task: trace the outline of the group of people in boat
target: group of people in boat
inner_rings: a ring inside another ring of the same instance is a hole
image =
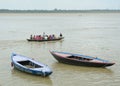
[[[51,40],[59,38],[62,38],[62,33],[60,33],[60,34],[57,38],[57,36],[54,35],[56,34],[51,34],[49,35],[45,34],[45,33],[44,31],[43,35],[31,35],[30,38],[32,40]]]

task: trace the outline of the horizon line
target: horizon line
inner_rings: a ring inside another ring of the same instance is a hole
[[[69,11],[69,10],[82,11],[83,10],[83,11],[87,10],[85,11],[89,10],[87,11],[92,10],[120,10],[120,9],[57,9],[58,8],[50,9],[3,9],[5,8],[1,9],[0,10],[11,10],[11,11],[15,10],[26,11],[24,10],[28,11],[26,10],[32,10],[30,11],[35,10],[42,11],[40,10],[53,11],[57,11],[64,10]]]
[[[5,9],[0,9],[0,13],[96,13],[94,12],[101,13],[120,13],[120,9],[113,10],[109,9],[98,9],[84,10],[63,10],[59,9],[47,10],[36,10],[38,9],[32,10],[20,10],[16,9],[18,10],[13,9],[15,10]]]

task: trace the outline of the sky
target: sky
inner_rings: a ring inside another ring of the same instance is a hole
[[[97,9],[120,9],[120,0],[0,0],[0,9],[9,9],[14,10],[18,9],[23,10],[48,10],[58,9],[67,10],[82,10]]]

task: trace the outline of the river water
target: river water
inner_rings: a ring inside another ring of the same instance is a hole
[[[120,84],[120,52],[119,54],[120,48],[120,13],[70,13],[72,14],[65,13],[61,13],[36,14],[7,14],[1,13],[0,16],[0,86],[119,86]],[[69,65],[65,64],[59,63],[57,61],[49,52],[49,50],[63,51],[68,52],[75,53],[92,56],[98,57],[112,61],[116,63],[116,64],[110,67],[104,68],[86,67]],[[13,52],[29,57],[33,58],[38,61],[48,65],[53,71],[53,73],[48,77],[46,77],[36,76],[19,71],[11,67],[11,59],[10,57],[12,52]],[[54,34],[59,37],[60,32],[62,33],[65,38],[64,40],[52,42],[29,42],[25,40],[30,37],[31,34],[36,35],[43,34],[44,31],[47,34]]]

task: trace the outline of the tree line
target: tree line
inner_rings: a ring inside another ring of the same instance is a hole
[[[111,12],[109,13],[114,12],[114,13],[117,12],[115,13],[120,12],[120,10],[107,10],[109,9],[101,10],[63,10],[59,9],[47,10],[14,10],[4,9],[0,9],[0,13],[92,13],[96,12],[94,13],[99,12],[97,13],[101,12],[106,13]]]

